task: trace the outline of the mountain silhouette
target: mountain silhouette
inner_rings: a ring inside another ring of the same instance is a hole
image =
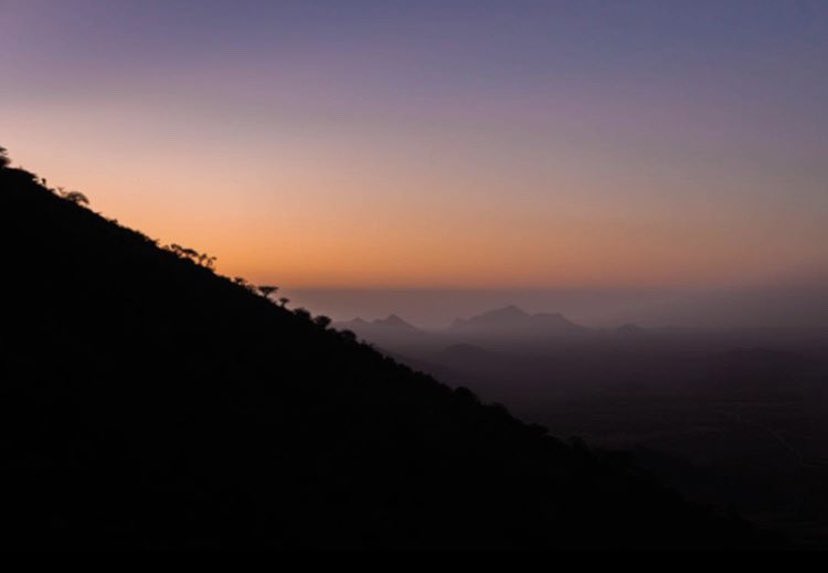
[[[761,547],[768,541],[740,520],[721,518],[687,503],[637,470],[626,457],[551,438],[541,427],[523,424],[501,407],[484,405],[467,389],[454,390],[383,355],[301,309],[294,311],[269,301],[244,282],[216,275],[208,256],[180,246],[160,247],[156,241],[96,214],[81,202],[56,193],[30,172],[0,166],[0,239],[4,249],[0,365],[1,456],[0,547],[20,549],[173,548],[552,548]]]
[[[511,305],[506,307],[489,311],[472,317],[468,319],[456,319],[452,325],[452,328],[462,328],[470,326],[489,326],[494,325],[498,326],[509,325],[523,324],[531,319],[531,315],[514,305]]]
[[[397,328],[409,330],[416,330],[416,327],[407,322],[395,314],[391,314],[384,319],[377,319],[373,321],[373,324],[380,326],[384,326],[392,328]]]
[[[456,319],[448,331],[456,333],[470,333],[480,335],[507,335],[556,336],[581,333],[585,332],[589,329],[572,322],[559,313],[549,313],[529,314],[516,306],[512,305],[506,307],[489,311],[472,317],[468,319]]]
[[[386,318],[367,321],[359,317],[349,321],[340,322],[335,325],[341,328],[351,328],[355,330],[360,330],[365,329],[370,330],[378,327],[384,330],[389,329],[395,329],[405,331],[418,331],[419,329],[395,314],[389,314]]]

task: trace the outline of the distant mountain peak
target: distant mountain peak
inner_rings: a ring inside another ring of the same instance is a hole
[[[528,319],[532,316],[515,305],[510,305],[505,307],[499,308],[474,316],[463,322],[471,323],[515,321]]]
[[[577,331],[584,328],[572,322],[559,313],[546,313],[530,314],[514,304],[503,307],[495,309],[467,319],[459,319],[454,321],[452,328],[464,329],[468,328],[479,329],[477,328],[512,329],[523,331],[528,329]]]
[[[411,329],[415,329],[415,327],[401,318],[397,315],[392,313],[384,319],[377,319],[372,322],[377,325],[398,328]]]
[[[541,313],[531,316],[534,322],[550,325],[552,324],[562,326],[578,328],[584,328],[570,320],[560,313]]]
[[[385,333],[389,334],[393,331],[401,332],[404,331],[412,332],[419,331],[419,329],[406,321],[396,314],[392,313],[386,317],[381,319],[368,320],[358,317],[346,322],[337,323],[335,326],[339,328],[356,329],[364,332]]]
[[[530,315],[519,307],[515,305],[508,305],[508,306],[498,309],[489,312],[488,314],[508,315],[526,317]]]

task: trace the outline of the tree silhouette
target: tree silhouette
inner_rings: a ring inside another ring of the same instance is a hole
[[[278,291],[278,287],[276,286],[262,285],[257,287],[259,292],[265,297],[269,299],[271,295]]]
[[[305,320],[310,321],[312,320],[312,315],[307,309],[299,307],[293,311],[294,315]]]
[[[78,204],[89,205],[89,199],[82,193],[75,191],[71,191],[65,193],[62,195],[64,199],[73,203]]]
[[[331,323],[332,319],[324,315],[319,315],[314,318],[315,324],[325,330]]]
[[[205,253],[200,253],[194,249],[184,247],[178,244],[173,243],[165,248],[181,258],[187,260],[210,270],[214,269],[216,258]],[[239,280],[235,279],[233,280],[238,284],[242,284]],[[245,286],[248,286],[245,281],[241,279]]]
[[[245,288],[249,290],[253,290],[254,288],[247,280],[242,277],[237,277],[232,278],[232,282],[237,285]]]
[[[215,265],[216,257],[210,256],[205,253],[199,253],[197,259],[199,265],[212,270]]]
[[[290,301],[290,299],[286,297],[280,297],[279,300],[280,305],[283,309]]]
[[[356,334],[352,330],[344,329],[339,331],[339,337],[348,342],[356,342],[357,338]]]
[[[181,258],[189,259],[194,262],[197,255],[196,251],[192,249],[183,247],[183,246],[174,243],[169,246],[169,250],[171,251]]]
[[[89,205],[89,199],[82,193],[75,191],[66,191],[63,187],[59,186],[52,191],[62,198],[73,203],[78,204]],[[43,181],[45,187],[45,178]]]
[[[6,148],[0,146],[0,169],[8,167],[11,161],[8,155]]]

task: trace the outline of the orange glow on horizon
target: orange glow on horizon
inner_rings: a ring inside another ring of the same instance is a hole
[[[161,139],[135,116],[116,137],[109,129],[88,127],[86,139],[75,141],[74,123],[83,119],[47,109],[48,135],[25,122],[11,122],[8,146],[16,162],[48,178],[50,184],[80,190],[90,197],[94,209],[166,243],[177,242],[217,256],[219,273],[297,288],[324,287],[476,288],[654,286],[700,286],[755,280],[793,265],[824,265],[827,234],[818,212],[767,193],[750,176],[731,183],[716,169],[701,170],[688,179],[632,160],[621,162],[591,149],[573,151],[553,143],[544,151],[517,143],[455,148],[457,141],[420,133],[432,147],[421,148],[390,134],[353,138],[324,136],[302,144],[268,137],[231,147],[188,145],[196,125],[162,126],[175,137]],[[763,192],[749,203],[740,195],[746,185]]]

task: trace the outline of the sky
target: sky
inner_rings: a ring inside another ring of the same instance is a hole
[[[218,272],[297,289],[355,288],[504,289],[708,288],[768,284],[824,275],[828,265],[828,5],[823,0],[737,1],[436,1],[0,0],[0,140],[15,161],[57,185],[86,193],[95,209],[166,243],[175,242],[218,256]]]

